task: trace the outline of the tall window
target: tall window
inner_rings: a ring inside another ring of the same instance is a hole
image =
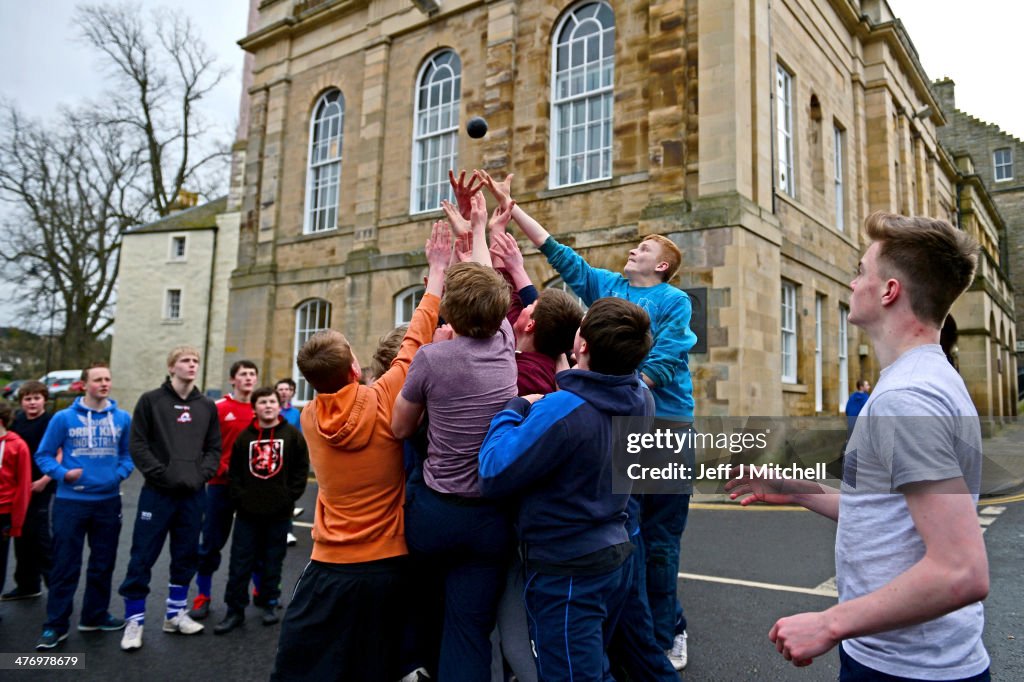
[[[554,32],[552,109],[553,131],[551,146],[550,187],[558,187],[611,178],[611,149],[615,39],[614,13],[606,2],[585,2],[569,11]]]
[[[797,383],[797,342],[796,309],[796,286],[788,282],[783,282],[781,288],[781,366],[782,382],[787,383]]]
[[[845,229],[844,177],[843,170],[844,156],[843,152],[844,144],[844,132],[840,127],[834,126],[834,155],[835,159],[834,166],[835,210],[835,220],[837,229],[841,232]]]
[[[314,108],[311,120],[309,162],[307,178],[307,194],[304,233],[315,233],[336,228],[341,164],[344,115],[344,98],[340,90],[334,89],[323,94]]]
[[[822,318],[824,297],[816,294],[815,299],[815,410],[819,412],[823,410],[823,368],[822,357],[823,353],[822,342],[822,330],[823,322]]]
[[[453,200],[447,171],[455,168],[457,160],[457,140],[459,124],[459,109],[461,98],[461,62],[457,54],[448,49],[431,56],[422,67],[417,83],[414,130],[411,213],[437,210],[442,199]]]
[[[295,342],[293,357],[297,355],[303,344],[317,332],[329,328],[331,316],[331,305],[328,301],[321,299],[312,299],[299,306],[296,311]],[[297,384],[294,400],[304,402],[312,399],[314,395],[314,390],[300,373],[296,364],[293,369],[293,375]]]
[[[846,402],[849,395],[848,342],[848,315],[849,311],[847,307],[841,304],[839,307],[838,361],[839,359],[839,413],[845,412]]]
[[[409,288],[398,294],[395,298],[395,326],[411,323],[413,313],[423,297],[426,289],[422,286],[415,286]]]
[[[167,289],[165,296],[165,319],[172,320],[181,320],[181,289]]]
[[[791,197],[795,197],[794,154],[793,136],[794,130],[793,122],[792,91],[793,75],[779,63],[776,72],[777,141],[779,189]]]
[[[1013,177],[1013,164],[1012,149],[1008,148],[996,149],[993,154],[994,174],[994,178],[996,182],[1011,180]]]

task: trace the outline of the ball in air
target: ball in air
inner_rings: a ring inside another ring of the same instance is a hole
[[[482,138],[488,132],[488,125],[485,119],[481,117],[473,117],[467,121],[466,128],[468,135],[472,138]]]

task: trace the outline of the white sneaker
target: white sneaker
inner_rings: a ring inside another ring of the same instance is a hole
[[[423,682],[431,680],[430,675],[424,667],[420,667],[404,676],[398,682]]]
[[[684,630],[684,632],[675,636],[671,650],[665,652],[671,663],[676,671],[681,671],[686,667],[688,662],[687,634]]]
[[[293,510],[293,517],[297,517],[301,515],[303,513],[304,509],[300,507],[294,507]]]
[[[295,546],[297,543],[297,537],[292,533],[288,533],[286,541],[287,546]]]
[[[122,650],[126,651],[142,648],[143,625],[134,620],[128,620],[125,630],[120,643]]]
[[[194,621],[183,608],[175,617],[169,619],[165,619],[163,626],[163,631],[170,633],[176,632],[181,634],[190,635],[202,632],[205,629],[203,625]]]

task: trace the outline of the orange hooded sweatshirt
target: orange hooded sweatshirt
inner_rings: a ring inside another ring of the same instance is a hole
[[[394,437],[390,425],[394,405],[404,383],[413,357],[420,346],[431,341],[437,323],[440,298],[426,293],[414,313],[399,351],[390,368],[371,387],[350,383],[334,394],[320,394],[304,408],[301,415],[302,431],[306,438],[310,462],[319,486],[312,534],[314,545],[311,558],[319,562],[344,564],[368,562],[407,554],[404,532],[404,513],[405,477],[402,442]]]

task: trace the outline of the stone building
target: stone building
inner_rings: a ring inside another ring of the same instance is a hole
[[[956,107],[954,82],[948,78],[934,82],[933,87],[948,123],[939,132],[941,143],[954,154],[970,156],[973,164],[972,174],[990,195],[1005,223],[1005,233],[1001,242],[1001,258],[1014,290],[1015,310],[1021,310],[1024,305],[1024,166],[1024,142],[1003,131],[996,125],[982,121]],[[1024,345],[1020,340],[1024,331],[1024,323],[1018,316],[1015,332],[1016,345],[1014,349],[1019,360],[1024,359]]]
[[[174,213],[162,219],[126,232],[122,241],[118,287],[119,297],[116,310],[111,359],[111,371],[114,378],[114,395],[123,409],[131,410],[142,393],[158,386],[166,376],[166,358],[169,350],[178,345],[192,345],[203,353],[197,385],[218,395],[227,385],[224,352],[229,273],[235,268],[238,248],[238,214],[225,212],[227,198],[217,200]]]
[[[446,0],[441,4],[400,0],[262,0],[254,27],[240,43],[254,59],[244,171],[239,171],[242,218],[238,267],[232,276],[226,363],[243,356],[258,359],[265,373],[295,375],[294,351],[313,331],[330,326],[344,331],[361,358],[369,357],[379,336],[407,317],[422,289],[424,240],[446,190],[446,168],[485,168],[498,177],[514,172],[513,196],[529,213],[596,265],[619,271],[630,247],[646,234],[667,234],[685,253],[678,284],[694,295],[699,346],[690,358],[699,415],[837,415],[858,377],[878,375],[865,338],[846,321],[850,278],[865,243],[860,228],[867,214],[880,209],[957,219],[957,168],[939,144],[936,128],[946,122],[907,34],[884,0],[715,0],[578,1]],[[543,257],[521,239],[532,279],[540,286],[559,285]],[[490,133],[478,141],[464,135],[464,123],[475,115],[486,116]],[[960,342],[961,369],[975,374],[983,370]],[[300,379],[300,399],[312,395]]]

